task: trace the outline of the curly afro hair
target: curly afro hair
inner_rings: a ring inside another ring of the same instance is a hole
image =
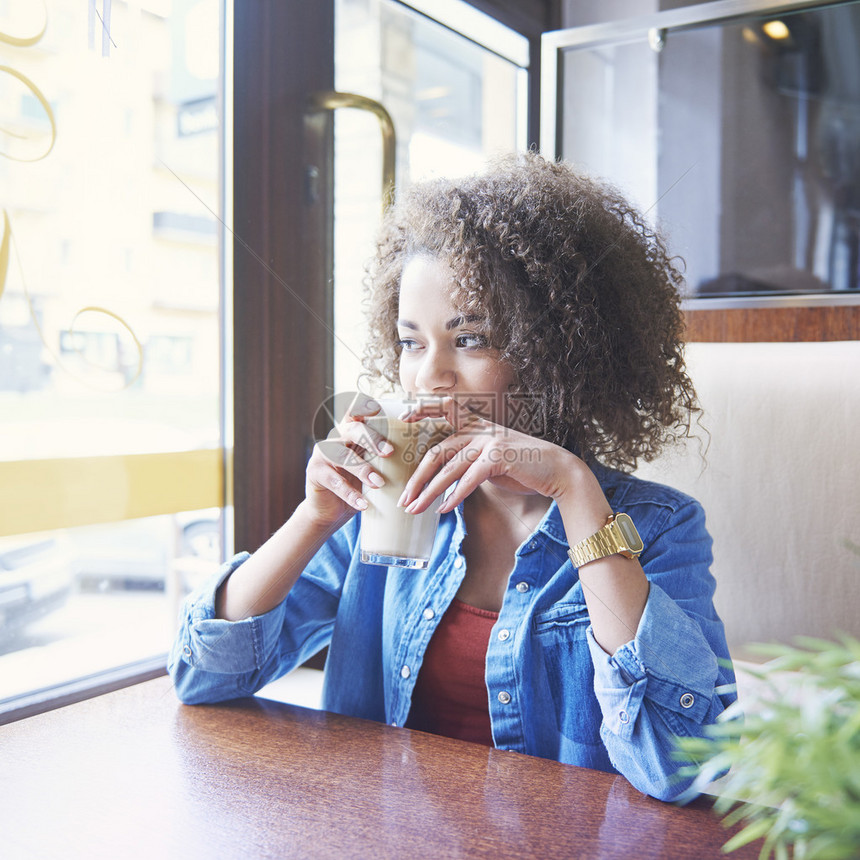
[[[367,284],[370,333],[362,364],[372,380],[396,385],[400,354],[397,329],[399,284],[404,264],[415,255],[426,255],[447,261],[456,276],[453,303],[465,313],[481,315],[491,344],[514,370],[517,390],[532,397],[540,437],[623,470],[634,469],[639,459],[653,460],[665,443],[689,434],[692,418],[700,412],[683,359],[683,318],[678,290],[683,280],[660,238],[618,192],[578,173],[565,163],[549,161],[534,153],[522,153],[498,159],[486,173],[458,180],[440,179],[417,184],[401,195],[384,220]]]

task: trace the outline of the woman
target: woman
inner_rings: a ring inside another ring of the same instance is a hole
[[[399,502],[411,512],[422,511],[438,493],[448,490],[432,559],[426,572],[361,564],[358,543],[363,486],[379,485],[372,458],[389,454],[384,440],[361,422],[379,406],[365,399],[338,426],[339,443],[316,447],[307,467],[306,497],[286,523],[254,555],[240,554],[205,588],[190,596],[169,665],[180,697],[189,704],[251,694],[328,645],[323,707],[329,710],[450,735],[584,766],[622,773],[639,789],[662,799],[673,799],[686,787],[673,756],[674,736],[700,734],[734,698],[722,688],[733,681],[722,625],[712,605],[711,544],[699,503],[676,491],[629,475],[639,458],[651,459],[668,440],[687,435],[698,406],[682,357],[679,275],[658,238],[620,197],[560,165],[530,154],[509,157],[484,176],[419,185],[403,196],[385,222],[370,276],[370,337],[364,365],[373,379],[433,397],[434,407],[418,404],[413,417],[442,412],[456,431],[427,453]]]

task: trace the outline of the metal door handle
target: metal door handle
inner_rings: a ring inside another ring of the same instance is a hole
[[[323,91],[311,95],[311,108],[315,111],[332,111],[342,108],[350,108],[368,111],[377,117],[382,135],[383,156],[382,161],[382,200],[383,214],[394,199],[396,172],[395,164],[396,148],[396,137],[393,120],[387,109],[379,102],[364,96],[336,91]]]

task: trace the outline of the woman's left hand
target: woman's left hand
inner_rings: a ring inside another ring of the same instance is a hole
[[[456,482],[457,486],[439,508],[442,513],[452,510],[482,483],[489,480],[501,488],[523,492],[533,492],[556,500],[568,490],[570,480],[579,468],[587,468],[580,458],[560,446],[492,422],[467,409],[453,397],[443,397],[421,402],[403,420],[410,421],[430,417],[444,417],[455,429],[454,433],[428,451],[408,482],[399,503],[411,513],[418,513],[426,509],[434,499]]]
[[[502,488],[525,493],[532,492],[554,499],[558,506],[569,545],[573,546],[605,525],[612,510],[595,475],[583,460],[560,446],[494,423],[475,414],[456,402],[455,398],[447,397],[433,404],[423,404],[403,420],[443,415],[456,431],[427,452],[407,484],[400,502],[410,514],[426,510],[433,500],[457,482],[457,486],[438,509],[443,513],[453,509],[486,480]],[[583,566],[579,573],[596,642],[609,654],[635,636],[649,592],[649,585],[638,560],[612,555]]]

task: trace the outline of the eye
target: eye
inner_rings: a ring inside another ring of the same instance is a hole
[[[418,344],[415,340],[407,338],[402,338],[397,341],[397,345],[402,351],[409,352],[414,351],[418,348]]]
[[[460,333],[455,340],[458,347],[468,349],[485,349],[488,343],[487,338],[483,335],[472,333]]]

